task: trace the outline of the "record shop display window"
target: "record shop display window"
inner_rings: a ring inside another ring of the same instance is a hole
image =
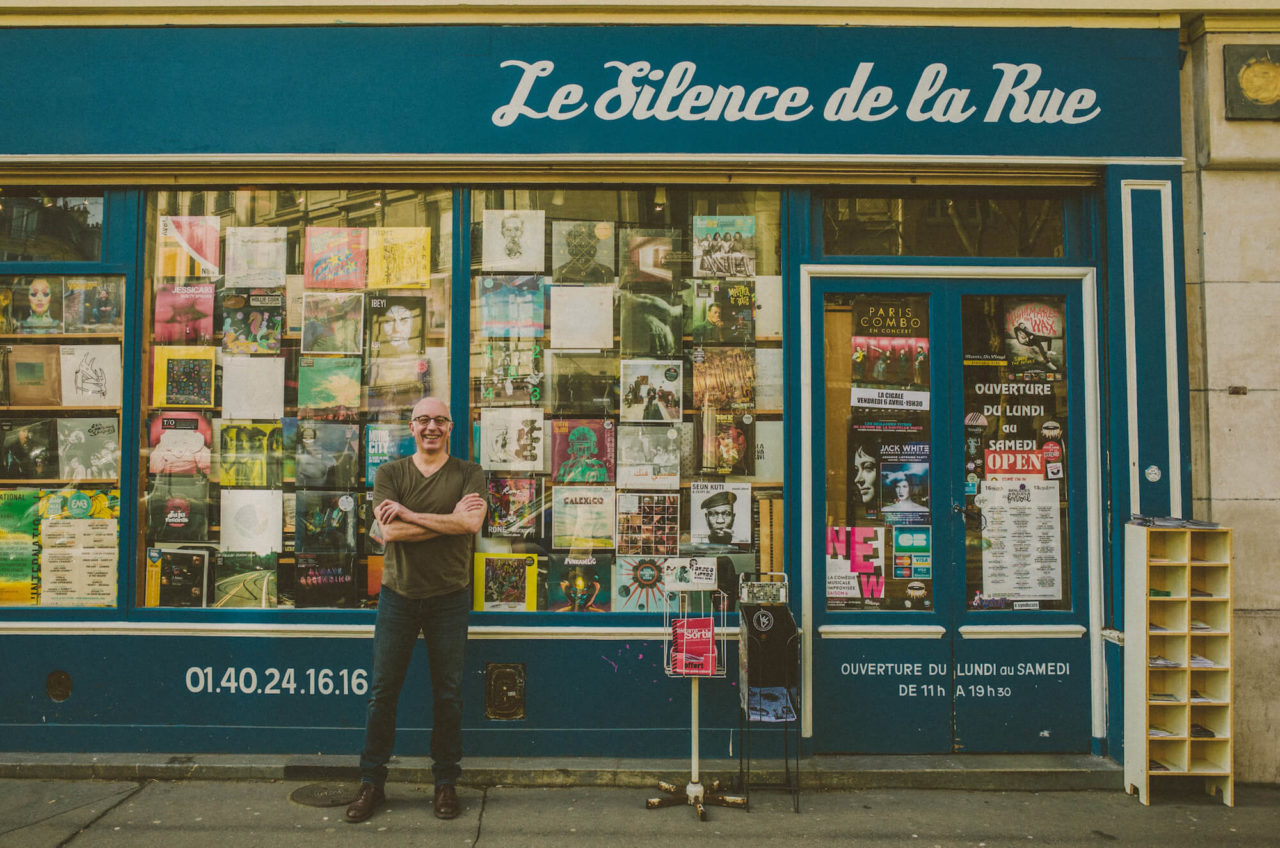
[[[448,189],[315,189],[163,190],[148,195],[142,359],[138,605],[152,607],[355,608],[376,606],[383,552],[371,527],[371,490],[376,467],[408,450],[408,418],[413,403],[426,394],[448,397],[453,192]]]
[[[741,573],[782,571],[783,326],[779,191],[648,187],[629,190],[495,188],[471,193],[471,456],[485,468],[491,505],[475,559],[473,609],[486,612],[663,613],[691,596],[684,589],[722,589],[733,600]]]

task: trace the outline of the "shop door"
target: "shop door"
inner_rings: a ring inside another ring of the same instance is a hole
[[[812,370],[812,506],[811,517],[812,725],[815,750],[826,752],[1088,752],[1091,738],[1088,507],[1085,344],[1081,306],[1086,284],[1079,277],[953,278],[920,275],[889,278],[809,276],[810,366]]]

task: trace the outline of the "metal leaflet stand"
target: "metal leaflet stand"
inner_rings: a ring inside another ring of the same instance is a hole
[[[668,589],[681,593],[680,612],[667,611],[664,615],[664,656],[666,672],[669,677],[688,677],[691,681],[691,778],[683,789],[671,782],[659,781],[658,788],[667,795],[649,798],[645,804],[648,809],[692,805],[699,821],[705,821],[705,805],[746,809],[746,797],[722,793],[718,779],[705,788],[700,782],[699,765],[699,682],[702,677],[724,678],[726,641],[724,634],[727,597],[724,592],[692,583],[684,585],[666,580]],[[689,622],[697,622],[693,627],[702,631],[709,621],[712,656],[685,653],[682,639],[672,631],[683,630]]]
[[[789,586],[785,574],[770,574],[767,583],[749,580],[750,575],[741,575],[739,588],[740,622],[739,660],[740,664],[740,736],[738,788],[743,791],[749,802],[751,783],[751,729],[753,723],[782,724],[784,747],[784,783],[758,783],[759,787],[784,787],[791,792],[794,812],[799,813],[800,733],[798,692],[800,633],[792,621],[787,603]],[[755,631],[767,631],[781,624],[784,616],[792,632],[787,637],[783,651],[774,654],[783,658],[785,665],[780,680],[765,680],[776,674],[777,668],[762,668],[765,650],[762,638]],[[774,717],[753,719],[752,689],[758,696],[755,712],[761,713],[774,712]],[[763,617],[761,621],[749,622],[743,604],[756,607],[753,616]],[[749,668],[749,662],[758,663],[754,675]],[[769,705],[764,703],[766,693],[774,696]],[[773,684],[761,686],[761,682]]]

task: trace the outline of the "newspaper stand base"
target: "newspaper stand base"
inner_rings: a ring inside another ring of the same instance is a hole
[[[667,613],[664,621],[667,638],[664,645],[665,670],[669,677],[688,677],[691,683],[691,778],[683,788],[672,782],[659,780],[658,789],[666,795],[649,798],[646,802],[646,809],[657,809],[676,806],[691,806],[700,822],[706,820],[705,806],[716,806],[741,809],[747,809],[746,796],[728,794],[722,790],[718,780],[705,787],[700,781],[699,730],[699,686],[701,678],[725,678],[725,661],[726,639],[724,635],[726,597],[724,592],[716,591],[686,594],[681,613]],[[678,658],[673,660],[672,627],[676,620],[710,616],[713,622],[712,642],[715,647],[713,664],[694,673],[684,668]],[[688,610],[688,606],[705,604],[719,613]]]

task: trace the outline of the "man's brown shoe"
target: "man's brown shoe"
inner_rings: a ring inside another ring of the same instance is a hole
[[[451,784],[439,784],[435,786],[434,799],[434,815],[441,819],[453,819],[459,815],[459,806],[455,787]]]
[[[345,817],[347,822],[356,823],[364,821],[370,817],[376,808],[385,801],[384,790],[371,783],[363,782],[360,787],[359,793],[356,799],[347,807]]]

